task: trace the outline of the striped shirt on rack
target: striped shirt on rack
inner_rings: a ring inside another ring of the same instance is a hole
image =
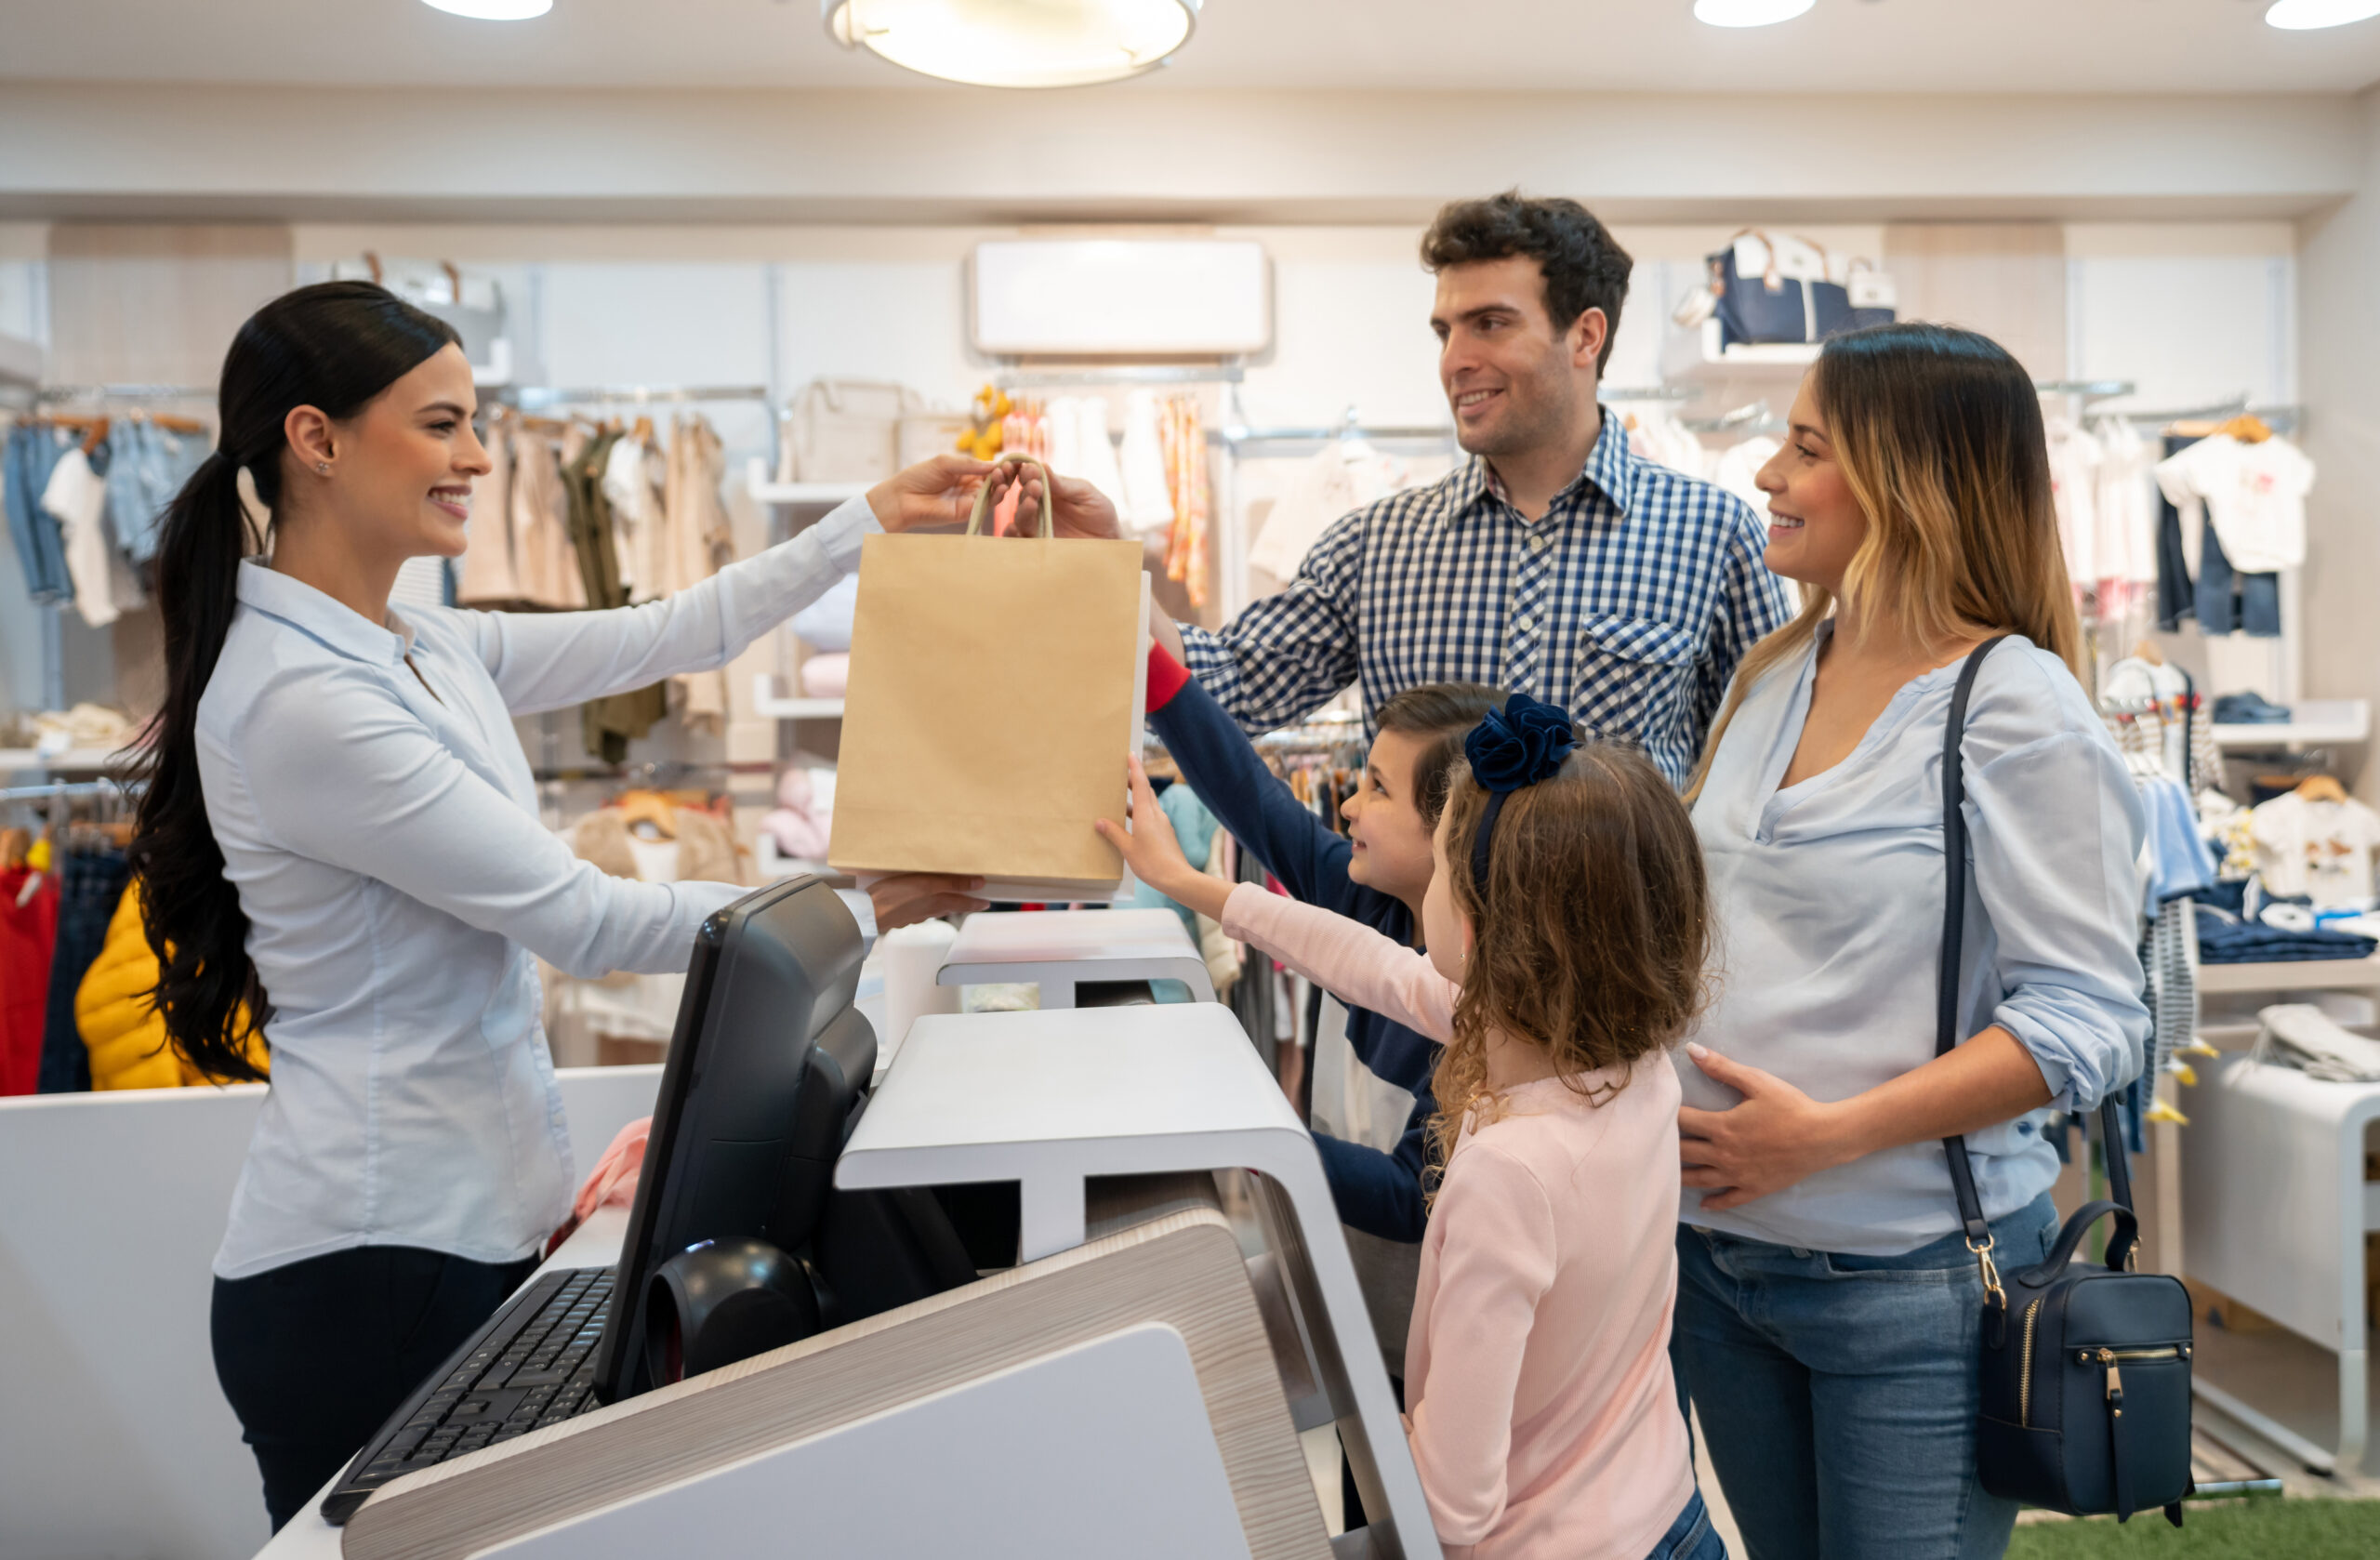
[[[1765,530],[1747,504],[1716,486],[1635,456],[1622,424],[1605,409],[1601,434],[1580,473],[1534,522],[1510,505],[1487,460],[1477,456],[1436,483],[1395,495],[1344,516],[1327,529],[1281,593],[1257,601],[1219,631],[1183,628],[1190,667],[1203,686],[1251,734],[1300,720],[1359,680],[1367,716],[1396,693],[1433,681],[1477,681],[1565,705],[1593,732],[1633,737],[1674,784],[1688,777],[1735,668],[1751,646],[1790,615],[1783,586],[1765,566]]]

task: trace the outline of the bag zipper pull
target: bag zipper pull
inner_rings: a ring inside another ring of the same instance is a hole
[[[2121,1419],[2123,1395],[2120,1368],[2114,1351],[2103,1346],[2097,1353],[2097,1359],[2106,1371],[2106,1395],[2113,1417]]]

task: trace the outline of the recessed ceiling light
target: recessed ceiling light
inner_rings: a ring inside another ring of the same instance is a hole
[[[1203,0],[822,0],[822,15],[828,34],[848,48],[866,47],[893,64],[942,80],[1005,87],[1059,87],[1118,80],[1154,69],[1189,40]]]
[[[2380,0],[2277,0],[2265,16],[2267,22],[2273,27],[2287,30],[2315,30],[2347,24],[2380,15]]]
[[[550,10],[554,0],[422,0],[425,4],[443,12],[476,20],[525,20],[543,15]]]
[[[1698,20],[1714,26],[1742,28],[1764,26],[1784,21],[1799,16],[1811,9],[1816,0],[1696,0],[1694,14]]]

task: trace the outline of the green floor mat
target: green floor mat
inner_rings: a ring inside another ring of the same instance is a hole
[[[2267,1499],[2190,1505],[2183,1530],[2172,1529],[2160,1512],[2143,1512],[2121,1527],[2109,1518],[2020,1525],[2007,1551],[2008,1560],[2088,1560],[2100,1556],[2160,1556],[2174,1560],[2370,1560],[2380,1553],[2380,1502],[2314,1499]]]

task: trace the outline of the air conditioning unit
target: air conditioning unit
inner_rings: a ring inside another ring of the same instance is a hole
[[[972,267],[972,342],[979,352],[997,357],[1236,357],[1261,352],[1271,343],[1272,319],[1269,261],[1261,245],[1249,241],[1084,239],[992,241],[976,245]]]

